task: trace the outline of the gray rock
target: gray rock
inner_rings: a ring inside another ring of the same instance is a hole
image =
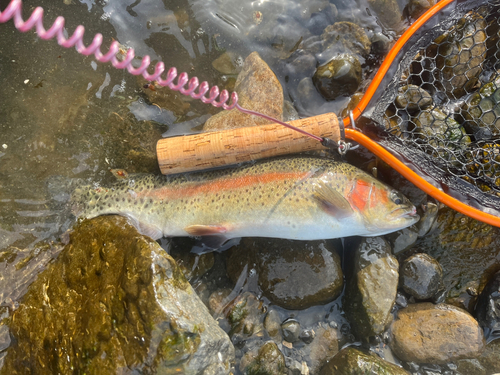
[[[442,281],[443,275],[443,271],[441,266],[435,259],[428,255],[423,253],[419,253],[411,256],[404,261],[401,267],[400,274],[400,280],[402,288],[409,294],[416,298],[421,300],[431,298],[436,295],[443,285]]]
[[[437,204],[430,202],[426,202],[425,209],[419,221],[416,225],[418,230],[418,237],[420,238],[426,235],[435,223],[437,216],[439,208]]]
[[[346,293],[344,297],[344,308],[355,332],[361,338],[366,338],[382,333],[392,320],[391,310],[396,299],[398,282],[398,262],[391,254],[390,244],[380,236],[371,238],[364,238],[355,253],[355,266],[353,279],[347,283]]]
[[[283,339],[288,342],[293,343],[299,341],[299,336],[301,332],[301,328],[299,322],[293,319],[287,319],[286,321],[282,323],[281,327],[283,335]]]
[[[317,89],[326,100],[333,100],[340,96],[348,96],[354,94],[357,90],[361,82],[362,76],[362,71],[360,62],[355,56],[345,53],[336,56],[328,62],[318,67],[313,76],[313,81]]]
[[[480,294],[476,307],[475,314],[478,321],[484,331],[487,338],[500,338],[500,271],[498,271],[491,279]]]
[[[425,90],[415,85],[406,85],[398,89],[398,94],[395,100],[396,105],[400,108],[405,109],[411,112],[425,109],[431,106],[433,102],[431,95]]]
[[[455,25],[435,40],[429,47],[427,51],[427,57],[435,58],[438,76],[437,82],[452,98],[459,98],[472,91],[482,71],[482,66],[486,56],[486,41],[487,37],[486,30],[487,23],[479,14],[471,12],[464,17],[457,21]]]
[[[298,241],[256,238],[243,238],[239,245],[231,249],[227,258],[227,274],[235,284],[244,270],[255,269],[257,274],[258,284],[264,295],[277,305],[289,309],[303,309],[315,305],[324,304],[333,300],[340,294],[343,286],[343,276],[340,263],[340,258],[336,252],[334,242],[330,241]]]
[[[464,358],[474,358],[479,356],[483,350],[485,345],[483,333],[476,320],[465,311],[454,306],[443,304],[417,303],[399,311],[397,318],[391,328],[391,336],[390,347],[401,360],[421,363],[442,364]]]
[[[326,324],[319,324],[317,328],[314,330],[315,334],[314,341],[306,347],[305,352],[309,358],[308,362],[309,368],[311,374],[317,374],[320,369],[325,365],[325,363],[335,356],[338,352],[339,348],[338,330]]]
[[[357,375],[366,374],[389,375],[409,375],[409,373],[400,367],[384,360],[377,356],[366,352],[354,347],[348,347],[343,349],[320,370],[319,375]]]
[[[234,357],[234,348],[226,333],[220,329],[187,281],[173,259],[154,241],[139,234],[126,218],[115,216],[104,216],[82,221],[71,235],[70,241],[55,262],[46,269],[31,286],[12,318],[11,332],[16,341],[9,349],[2,372],[6,374],[24,373],[28,365],[35,373],[113,373],[140,372],[145,366],[156,373],[166,373],[180,370],[185,374],[203,374],[206,369],[217,367],[220,374],[228,374]],[[60,359],[63,352],[64,360]]]
[[[418,230],[416,224],[411,226],[403,229],[389,234],[385,236],[390,243],[392,247],[392,252],[397,255],[409,249],[414,245],[418,238]]]
[[[269,335],[275,343],[282,343],[281,324],[280,325],[281,320],[279,314],[275,309],[271,309],[267,314],[264,320],[264,327]]]
[[[331,50],[332,53],[337,54],[345,53],[348,54],[352,54],[365,57],[370,53],[371,43],[363,28],[351,22],[342,21],[326,27],[321,37],[324,45],[324,50]]]
[[[402,13],[396,0],[368,0],[368,3],[373,10],[374,10],[377,17],[381,23],[383,25],[387,28],[397,31],[401,31],[405,25],[402,22]]]

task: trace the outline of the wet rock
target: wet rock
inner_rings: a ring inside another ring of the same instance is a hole
[[[377,17],[382,24],[383,25],[388,28],[397,31],[403,30],[402,17],[402,13],[396,0],[368,0],[368,3],[373,10],[374,10]]]
[[[482,71],[482,65],[486,56],[486,22],[479,14],[473,13],[469,13],[458,21],[456,25],[435,40],[433,44],[428,48],[428,57],[435,57],[436,66],[439,70],[439,76],[436,82],[438,84],[453,97],[458,98],[462,96],[466,93],[470,93],[478,81],[478,77]]]
[[[409,15],[412,19],[416,19],[418,18],[430,8],[434,5],[435,5],[435,0],[410,0],[407,6],[408,13]]]
[[[284,340],[291,343],[295,343],[295,342],[299,341],[299,336],[301,332],[301,328],[299,322],[293,319],[287,319],[281,326],[282,331]]]
[[[487,284],[479,296],[475,312],[476,318],[483,329],[486,337],[489,338],[500,338],[500,271],[498,271]]]
[[[415,85],[406,85],[398,89],[398,94],[395,100],[396,105],[400,108],[405,109],[411,112],[425,109],[432,105],[433,101],[431,95],[425,90]]]
[[[313,77],[313,81],[317,89],[326,100],[333,100],[340,96],[348,96],[355,93],[359,86],[361,81],[362,75],[361,65],[358,59],[352,55],[346,54],[341,54],[336,56],[328,62],[318,67]]]
[[[411,226],[403,229],[389,234],[385,236],[390,243],[392,248],[392,252],[396,255],[405,251],[409,249],[414,245],[417,240],[418,236],[418,231],[416,225]]]
[[[317,374],[318,372],[325,364],[329,360],[338,353],[339,347],[339,341],[337,329],[332,327],[329,325],[320,323],[314,330],[315,334],[314,340],[308,345],[305,351],[309,359],[308,361],[309,369],[311,374]]]
[[[446,304],[419,303],[411,305],[405,309],[399,310],[398,315],[391,328],[391,348],[401,360],[419,363],[427,363],[436,364],[445,363],[464,358],[474,358],[480,355],[484,347],[483,332],[472,316],[462,309]]]
[[[342,21],[326,27],[321,37],[324,45],[324,50],[331,50],[332,56],[344,53],[357,55],[365,57],[370,53],[371,43],[363,28],[351,22]]]
[[[276,343],[281,343],[282,339],[280,319],[279,313],[275,309],[271,309],[267,314],[264,320],[264,326],[268,334],[273,340]]]
[[[432,298],[442,287],[442,283],[443,271],[439,263],[433,258],[426,254],[420,253],[411,256],[404,261],[401,267],[400,275],[401,285],[405,292],[420,300]]]
[[[244,337],[256,336],[262,336],[264,331],[263,321],[264,317],[264,311],[262,303],[258,300],[256,296],[249,292],[245,292],[237,297],[231,304],[226,317],[231,326],[229,334],[231,337],[237,334]]]
[[[314,339],[316,335],[314,330],[310,329],[306,329],[302,331],[299,336],[299,339],[306,344],[310,344]]]
[[[280,351],[275,343],[271,341],[267,341],[264,345],[260,347],[257,353],[251,351],[246,353],[241,360],[240,365],[240,371],[245,374],[274,375],[286,375],[287,373],[284,356]]]
[[[479,91],[470,96],[466,101],[462,112],[464,117],[467,120],[463,126],[474,136],[476,140],[485,140],[494,138],[500,134],[500,74],[496,73],[490,81],[481,87]]]
[[[482,354],[478,358],[474,359],[468,359],[457,361],[458,369],[458,373],[462,375],[471,375],[482,374],[487,375],[496,374],[500,372],[500,339],[496,339],[498,340],[493,341],[486,345],[485,349]]]
[[[315,305],[324,304],[333,300],[340,294],[343,286],[343,276],[340,263],[340,258],[336,252],[334,242],[330,241],[301,241],[279,240],[260,238],[244,238],[239,245],[231,249],[227,261],[227,274],[235,284],[242,274],[253,268],[256,272],[259,286],[263,294],[276,305],[289,309],[303,309]]]
[[[364,238],[356,250],[355,257],[355,266],[353,280],[348,282],[344,299],[344,308],[355,332],[361,338],[366,338],[382,333],[392,320],[391,312],[397,293],[399,263],[391,254],[390,246],[381,236],[372,238]]]
[[[222,289],[214,291],[209,297],[208,304],[210,311],[214,316],[222,314],[224,310],[228,305],[231,301],[230,297],[232,290],[225,288],[227,289]]]
[[[243,59],[238,55],[233,53],[225,52],[215,60],[212,62],[212,66],[218,71],[223,74],[228,75],[234,75],[238,74],[241,69],[241,64],[238,62]]]
[[[445,288],[446,302],[464,308],[472,313],[477,297],[469,292],[470,287],[480,291],[496,270],[500,269],[500,229],[483,223],[463,215],[444,206],[439,211],[433,230],[424,237],[419,240],[418,247],[419,252],[424,252],[436,259],[445,271],[443,275],[443,283]]]
[[[242,69],[237,78],[235,89],[239,96],[239,104],[244,108],[256,111],[281,120],[283,108],[283,93],[281,85],[275,75],[264,61],[262,60],[257,52],[253,52],[246,58]],[[267,124],[269,121],[260,117],[248,115],[240,112],[236,109],[229,111],[223,111],[211,117],[205,124],[203,129],[206,131],[212,131]]]
[[[316,59],[313,54],[302,51],[304,50],[299,50],[303,52],[299,52],[291,56],[291,61],[286,66],[286,75],[292,78],[303,77],[312,77],[316,69],[317,64]]]
[[[319,373],[319,375],[357,375],[366,374],[389,375],[409,375],[409,373],[400,367],[384,360],[377,356],[366,352],[360,349],[353,347],[348,347],[343,349],[324,366]]]
[[[438,213],[439,207],[436,203],[429,202],[425,204],[425,208],[423,213],[421,216],[420,220],[416,225],[418,230],[417,234],[419,238],[425,236],[429,231],[435,222]]]
[[[413,120],[421,137],[431,145],[435,147],[440,147],[456,149],[458,144],[466,144],[470,143],[470,139],[465,130],[451,115],[447,115],[438,108],[433,108],[435,109],[421,111]]]
[[[194,240],[190,238],[174,238],[171,243],[170,254],[175,260],[177,264],[181,269],[184,275],[188,281],[199,278],[211,269],[214,264],[214,257],[213,253],[195,254],[185,250],[193,246]]]
[[[25,373],[27,367],[37,373],[117,373],[133,371],[141,374],[145,366],[151,371],[161,373],[180,371],[186,374],[201,374],[209,367],[216,365],[225,373],[229,373],[229,363],[234,360],[234,349],[226,334],[219,327],[195,293],[172,258],[154,241],[139,234],[124,217],[106,216],[83,221],[76,226],[69,243],[54,263],[42,273],[32,285],[14,314],[10,328],[15,341],[9,349],[2,372],[6,374]]]

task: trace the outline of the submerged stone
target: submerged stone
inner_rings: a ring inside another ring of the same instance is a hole
[[[320,370],[319,375],[362,375],[366,374],[389,375],[408,375],[409,373],[402,368],[396,365],[384,360],[377,356],[354,347],[347,347],[342,350]]]
[[[184,277],[174,260],[154,241],[139,234],[125,218],[117,216],[105,216],[90,220],[84,220],[76,226],[68,244],[54,263],[32,284],[12,317],[11,333],[15,340],[9,349],[1,374],[36,373],[40,374],[67,373],[163,373],[204,374],[205,369],[218,368],[220,374],[228,374],[230,365],[234,358],[234,349],[227,335],[219,327]]]
[[[257,353],[251,351],[246,353],[243,357],[240,364],[240,369],[242,373],[250,375],[283,375],[287,374],[284,357],[277,346],[273,341],[268,341],[258,349]]]
[[[318,67],[313,77],[313,81],[317,89],[326,100],[333,100],[340,96],[348,96],[355,93],[361,83],[362,75],[362,71],[360,62],[354,55],[346,54],[341,54],[336,56],[328,62]]]
[[[484,331],[487,338],[500,338],[500,271],[498,271],[487,284],[479,296],[475,311],[476,317]]]

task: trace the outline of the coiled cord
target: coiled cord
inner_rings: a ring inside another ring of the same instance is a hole
[[[153,74],[149,74],[147,69],[152,64],[148,55],[143,57],[140,66],[135,68],[132,63],[135,57],[135,51],[130,47],[122,61],[118,59],[117,55],[120,51],[120,44],[113,40],[107,53],[103,54],[100,49],[104,37],[99,33],[95,35],[91,44],[87,48],[82,41],[85,29],[82,25],[77,26],[72,36],[67,39],[64,35],[64,29],[65,19],[61,16],[57,17],[52,26],[47,31],[43,25],[43,8],[37,7],[26,22],[22,17],[22,0],[11,0],[6,9],[0,13],[0,23],[4,23],[13,18],[16,29],[24,33],[35,27],[39,37],[46,40],[56,37],[58,44],[66,48],[76,47],[77,52],[87,56],[93,54],[98,61],[103,63],[110,62],[116,69],[127,69],[132,75],[141,75],[148,81],[154,81],[161,86],[165,86],[184,95],[200,100],[204,103],[228,110],[235,108],[244,113],[258,116],[287,127],[322,142],[327,142],[324,138],[314,135],[303,130],[261,113],[243,108],[238,103],[238,96],[236,92],[229,94],[227,90],[220,91],[217,86],[211,86],[205,81],[200,84],[197,77],[189,78],[188,74],[184,72],[178,75],[176,67],[169,68],[165,80],[161,76],[165,70],[165,64],[160,61],[155,65]],[[178,76],[176,84],[173,80]],[[230,98],[231,103],[227,104]]]

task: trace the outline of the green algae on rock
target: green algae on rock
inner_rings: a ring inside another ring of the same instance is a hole
[[[408,375],[409,373],[400,367],[382,359],[378,356],[367,353],[355,347],[347,347],[342,350],[321,369],[318,375],[363,375],[367,374],[388,375]]]
[[[226,370],[218,373],[229,373],[230,362],[234,361],[234,349],[228,337],[219,327],[195,293],[172,258],[154,241],[139,234],[124,217],[106,216],[80,222],[71,235],[70,241],[58,258],[31,286],[12,317],[11,334],[15,339],[9,348],[1,374],[37,373],[41,374],[64,373],[125,373],[202,374],[206,368],[217,366]]]
[[[244,374],[251,375],[284,375],[288,373],[285,364],[284,356],[273,341],[268,341],[258,349],[258,354],[251,351],[246,353],[243,357],[240,364],[240,369]]]

